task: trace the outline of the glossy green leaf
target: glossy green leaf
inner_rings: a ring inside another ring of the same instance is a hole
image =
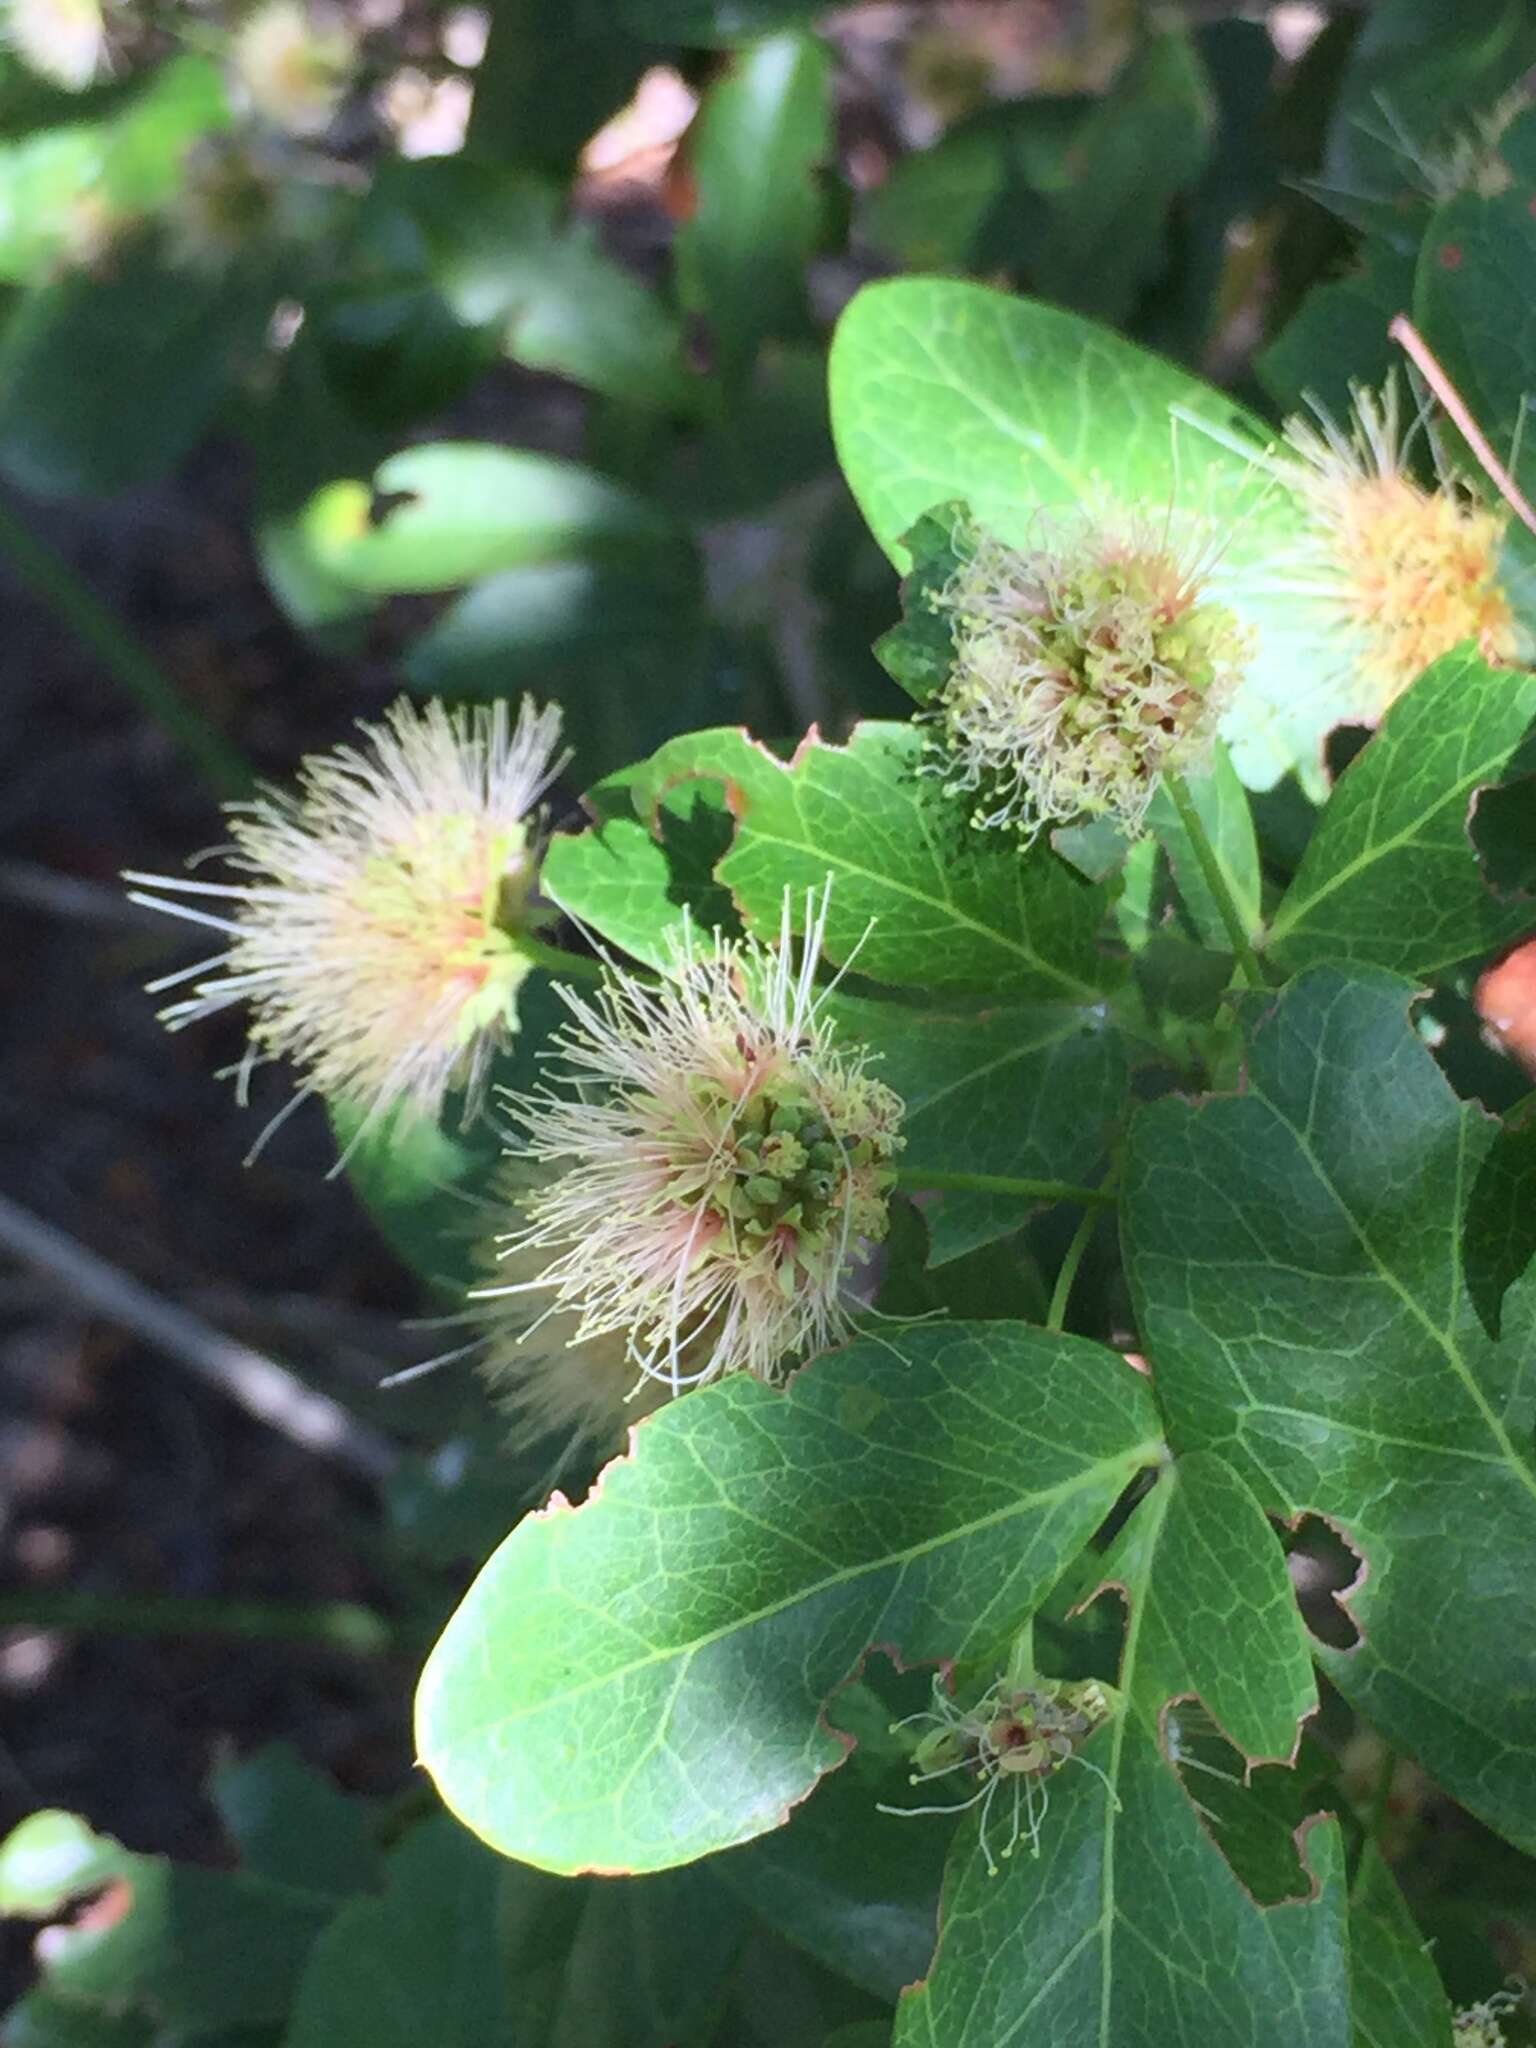
[[[1499,781],[1521,750],[1536,716],[1536,676],[1489,666],[1469,648],[1442,657],[1388,712],[1379,731],[1340,778],[1271,927],[1269,950],[1291,972],[1326,958],[1379,966],[1424,977],[1499,948],[1531,927],[1530,904],[1502,901],[1487,887],[1468,832],[1477,792]]]
[[[500,1924],[501,1865],[474,1838],[445,1816],[435,1816],[413,1829],[389,1860],[386,1893],[345,1905],[316,1944],[297,1990],[283,2048],[419,2048],[482,2048],[513,2039],[513,1988],[503,1958]]]
[[[734,383],[744,375],[764,338],[797,336],[808,325],[803,272],[821,232],[822,201],[813,176],[830,146],[830,62],[824,47],[809,35],[784,33],[747,47],[705,97],[690,138],[690,167],[697,194],[696,210],[677,235],[675,251],[679,289],[686,307],[706,321],[721,374]]]
[[[1362,1713],[1452,1793],[1521,1847],[1536,1844],[1536,1477],[1529,1456],[1536,1397],[1530,1362],[1536,1291],[1529,1273],[1504,1296],[1502,1343],[1488,1338],[1462,1272],[1463,1209],[1497,1127],[1454,1095],[1409,1021],[1412,985],[1376,971],[1315,968],[1261,1012],[1250,1039],[1244,1093],[1196,1106],[1171,1099],[1141,1111],[1132,1128],[1121,1220],[1141,1330],[1177,1447],[1216,1447],[1274,1514],[1325,1516],[1362,1561],[1346,1605],[1360,1638],[1350,1649],[1316,1648],[1331,1676]]]
[[[1254,938],[1262,927],[1262,876],[1258,843],[1248,796],[1232,767],[1227,751],[1219,746],[1207,774],[1189,778],[1190,796],[1222,875],[1230,901],[1236,906],[1247,934]],[[1166,787],[1159,786],[1148,814],[1148,824],[1168,856],[1181,899],[1201,943],[1215,951],[1230,950],[1230,942],[1220,908],[1208,885],[1193,844]]]
[[[209,1792],[246,1870],[251,1874],[313,1891],[341,1896],[375,1887],[380,1877],[380,1861],[372,1839],[367,1807],[301,1759],[289,1745],[278,1743],[215,1771]]]
[[[1052,307],[960,282],[914,278],[868,285],[846,310],[834,339],[830,370],[834,434],[845,473],[878,540],[904,566],[901,537],[934,506],[962,499],[989,530],[1019,546],[1038,536],[1041,507],[1062,517],[1106,503],[1155,520],[1170,506],[1211,526],[1224,543],[1209,584],[1258,634],[1257,656],[1223,729],[1240,776],[1252,788],[1269,788],[1292,766],[1315,778],[1321,738],[1343,714],[1337,665],[1319,652],[1319,623],[1284,582],[1284,562],[1301,532],[1302,508],[1286,490],[1266,480],[1261,461],[1271,435],[1253,415],[1183,371],[1103,328]]]
[[[805,21],[823,11],[819,0],[610,0],[613,16],[626,33],[652,41],[675,41],[689,44],[730,46]]]
[[[858,1342],[816,1361],[781,1392],[741,1375],[693,1393],[647,1419],[586,1504],[525,1519],[483,1570],[431,1655],[418,1692],[418,1751],[451,1808],[499,1849],[550,1870],[653,1870],[681,1863],[776,1827],[845,1751],[821,1712],[874,1642],[896,1644],[908,1660],[978,1652],[1002,1642],[1035,1607],[1158,1442],[1145,1383],[1110,1352],[1015,1324],[918,1328]]]
[[[1042,846],[1021,855],[1016,843],[971,832],[958,808],[918,771],[921,736],[909,726],[867,721],[840,747],[809,736],[789,763],[780,762],[738,729],[693,734],[660,750],[636,781],[637,798],[696,779],[722,784],[737,830],[717,873],[751,928],[776,937],[786,888],[793,893],[797,926],[803,922],[803,894],[833,881],[825,950],[836,965],[857,954],[859,972],[879,981],[940,991],[970,990],[1091,1001],[1121,978],[1118,965],[1099,952],[1094,941],[1107,901]]]
[[[449,589],[522,563],[571,554],[582,556],[643,548],[668,538],[671,524],[652,507],[594,473],[560,459],[482,443],[437,443],[405,450],[382,463],[370,486],[352,480],[331,484],[307,510],[316,561],[331,577],[374,595]]]
[[[1210,1835],[1169,1753],[1191,1710],[1168,1717],[1169,1701],[1213,1694],[1260,1749],[1290,1753],[1305,1698],[1306,1658],[1278,1544],[1266,1529],[1268,1554],[1234,1539],[1232,1530],[1263,1523],[1257,1505],[1218,1460],[1181,1459],[1132,1516],[1103,1565],[1129,1609],[1115,1715],[1050,1781],[1036,1859],[1023,1841],[991,1877],[979,1848],[979,1815],[961,1824],[946,1883],[934,1970],[901,2004],[896,2048],[994,2048],[1000,2040],[1037,2038],[1057,2048],[1147,2048],[1145,2044],[1206,2039],[1256,2048],[1349,2048],[1341,1842],[1336,1823],[1318,1822],[1304,1836],[1308,1868],[1291,1872],[1299,1891],[1262,1906],[1245,1888]],[[1295,1850],[1285,1829],[1275,1830],[1271,1859],[1294,1864]],[[1279,1650],[1288,1678],[1277,1686],[1268,1661]],[[1234,1584],[1229,1563],[1244,1560]]]
[[[985,1174],[1093,1185],[1102,1177],[1110,1139],[1124,1110],[1128,1080],[1127,1050],[1096,1008],[994,1006],[978,1011],[915,1008],[839,996],[830,1005],[840,1030],[879,1054],[878,1077],[897,1092],[906,1104],[900,1167],[909,1184],[919,1188],[924,1171]],[[951,1190],[924,1204],[932,1264],[941,1264],[1020,1227],[1037,1204],[1014,1197]]]
[[[1428,1947],[1413,1920],[1393,1873],[1372,1842],[1366,1843],[1351,1892],[1349,1917],[1353,2048],[1451,2048],[1451,2010]]]

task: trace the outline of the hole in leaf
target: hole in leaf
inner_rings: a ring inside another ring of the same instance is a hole
[[[1494,787],[1482,789],[1475,797],[1468,831],[1488,885],[1500,896],[1529,895],[1536,890],[1536,776],[1527,775]]]
[[[1258,1904],[1265,1906],[1313,1897],[1317,1887],[1302,1855],[1301,1842],[1305,1825],[1327,1807],[1322,1781],[1327,1759],[1315,1744],[1304,1743],[1297,1768],[1270,1764],[1249,1771],[1242,1754],[1226,1741],[1199,1700],[1183,1700],[1172,1705],[1164,1715],[1164,1747],[1185,1792],[1235,1877]]]
[[[1288,1567],[1302,1616],[1312,1636],[1328,1647],[1345,1651],[1360,1641],[1360,1632],[1339,1600],[1362,1580],[1366,1561],[1322,1517],[1303,1515],[1289,1534],[1286,1547]]]
[[[1326,769],[1331,782],[1336,782],[1352,763],[1373,736],[1371,728],[1355,725],[1340,725],[1328,734],[1325,750]]]

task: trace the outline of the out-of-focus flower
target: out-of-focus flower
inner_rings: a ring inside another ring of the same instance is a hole
[[[260,115],[292,136],[313,137],[327,129],[347,88],[356,58],[353,38],[338,18],[322,23],[301,0],[267,0],[241,24],[231,44],[230,59],[236,92]]]
[[[458,712],[400,701],[364,740],[306,761],[294,795],[274,792],[229,808],[228,865],[249,881],[129,876],[154,891],[136,899],[228,935],[227,951],[153,985],[157,991],[192,979],[195,988],[161,1014],[176,1029],[239,1001],[250,1004],[252,1055],[293,1058],[308,1088],[379,1114],[396,1105],[433,1115],[453,1086],[480,1095],[491,1056],[516,1029],[515,995],[532,964],[518,937],[531,929],[539,848],[532,810],[558,768],[559,711],[524,701],[514,726],[506,705]],[[201,898],[228,899],[228,916],[200,908]]]
[[[1285,431],[1291,455],[1280,471],[1310,512],[1311,546],[1287,571],[1287,585],[1319,609],[1319,655],[1338,662],[1355,715],[1372,723],[1432,662],[1465,640],[1476,640],[1488,661],[1508,660],[1516,651],[1516,631],[1509,601],[1499,581],[1499,557],[1508,516],[1475,500],[1452,479],[1428,489],[1410,473],[1409,458],[1418,423],[1403,424],[1398,384],[1390,379],[1379,394],[1357,386],[1347,426],[1319,409],[1316,422],[1292,418]]]
[[[29,69],[71,91],[80,91],[90,85],[100,73],[107,54],[107,26],[100,0],[7,0],[0,12],[0,39],[7,43]]]
[[[795,964],[787,895],[779,947],[685,934],[673,978],[649,983],[617,969],[592,997],[561,987],[572,1018],[556,1038],[554,1082],[510,1102],[531,1160],[560,1171],[526,1201],[527,1226],[507,1236],[509,1256],[545,1255],[542,1272],[505,1290],[547,1294],[549,1312],[574,1314],[576,1343],[620,1336],[634,1368],[675,1390],[739,1369],[772,1381],[847,1331],[844,1284],[861,1252],[884,1235],[903,1104],[865,1071],[868,1055],[839,1046],[813,981],[828,905],[808,898],[805,949]]]

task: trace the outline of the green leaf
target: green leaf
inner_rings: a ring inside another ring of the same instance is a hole
[[[684,369],[681,322],[655,291],[603,252],[592,224],[568,220],[562,190],[525,174],[511,174],[488,164],[448,162],[417,166],[408,196],[425,251],[424,273],[466,325],[497,327],[507,356],[528,368],[560,374],[627,405],[667,411],[693,407],[698,382]]]
[[[877,642],[874,652],[889,674],[919,705],[925,704],[943,689],[954,663],[953,613],[940,609],[936,601],[951,582],[962,558],[954,543],[957,529],[967,510],[957,502],[926,513],[901,540],[912,562],[901,588],[903,619]]]
[[[541,872],[542,890],[568,913],[639,960],[664,972],[672,971],[685,908],[697,930],[739,933],[740,923],[728,893],[714,878],[715,866],[731,843],[732,823],[721,791],[709,782],[686,781],[655,794],[647,824],[623,815],[608,818],[579,834],[557,835],[550,843]]]
[[[50,1933],[45,1984],[59,1999],[110,2011],[141,2007],[164,2024],[196,2031],[279,2022],[285,2017],[304,1961],[335,1905],[323,1895],[243,1873],[174,1865],[162,1857],[137,1855],[67,1814],[42,1813],[23,1823],[0,1847],[0,1898],[32,1917],[50,1918],[75,1897],[107,1885],[119,1887],[123,1913],[95,1926],[88,1920],[56,1925]]]
[[[43,1989],[30,1991],[4,2015],[3,2048],[161,2048],[164,2039],[147,2016],[139,2013],[115,2013],[71,2001]]]
[[[505,1865],[501,1905],[509,1975],[517,1997],[516,2048],[709,2048],[748,1923],[742,1905],[719,1878],[717,1866],[624,1879],[606,1878],[573,1883],[523,1866]]]
[[[222,276],[166,270],[141,243],[118,254],[110,277],[73,273],[23,300],[0,336],[0,469],[21,488],[46,496],[111,491],[155,479],[186,455],[206,430],[237,364],[259,351],[274,295],[268,280],[251,273]]]
[[[405,450],[381,464],[370,486],[349,480],[328,485],[301,515],[310,525],[316,562],[329,576],[357,590],[374,594],[438,591],[525,563],[573,553],[582,556],[643,548],[668,538],[673,530],[663,514],[594,473],[557,458],[481,443],[438,443]]]
[[[962,499],[990,532],[1019,547],[1037,543],[1041,507],[1069,516],[1107,500],[1145,519],[1171,507],[1209,525],[1225,542],[1209,588],[1258,633],[1258,652],[1224,729],[1240,777],[1252,788],[1270,788],[1292,766],[1315,779],[1321,739],[1344,713],[1339,665],[1320,646],[1321,623],[1283,583],[1283,563],[1296,550],[1304,516],[1299,502],[1276,482],[1265,488],[1262,457],[1271,437],[1261,421],[1203,383],[1106,329],[1051,307],[960,282],[913,278],[865,286],[845,312],[834,338],[830,370],[834,434],[845,473],[875,534],[899,567],[906,564],[900,538],[933,506]]]
[[[1282,405],[1295,409],[1312,399],[1343,421],[1350,413],[1352,381],[1379,386],[1401,359],[1387,333],[1391,320],[1413,304],[1415,257],[1372,239],[1363,246],[1359,269],[1314,286],[1280,334],[1256,359],[1255,367],[1265,386]]]
[[[504,1963],[499,1932],[500,1864],[448,1817],[436,1816],[415,1828],[389,1860],[386,1892],[381,1899],[362,1899],[344,1907],[317,1942],[299,1985],[283,2048],[438,2048],[483,2048],[513,2039],[512,1985]]]
[[[1259,1905],[1223,1857],[1168,1751],[1187,1749],[1186,1725],[1201,1726],[1199,1711],[1168,1704],[1214,1693],[1257,1748],[1289,1754],[1312,1688],[1279,1546],[1239,1481],[1215,1459],[1180,1459],[1131,1517],[1103,1565],[1129,1608],[1119,1679],[1120,1703],[1109,1724],[1051,1778],[1036,1859],[1023,1844],[991,1877],[979,1849],[980,1816],[963,1821],[952,1853],[933,1973],[901,2002],[896,2048],[992,2048],[1003,2039],[1039,2038],[1057,2048],[1147,2048],[1145,2044],[1206,2039],[1251,2048],[1348,2048],[1341,1841],[1336,1823],[1315,1823],[1304,1837],[1310,1870],[1297,1869],[1288,1830],[1275,1829],[1269,1854],[1278,1875],[1288,1862],[1295,1891],[1276,1885],[1277,1904]],[[1274,1687],[1267,1659],[1279,1652],[1284,1679]],[[1230,1578],[1232,1559],[1242,1559],[1240,1584]]]
[[[1426,1943],[1417,1929],[1391,1870],[1372,1842],[1366,1842],[1351,1894],[1349,1915],[1353,2048],[1446,2048],[1451,2039],[1451,2009]]]
[[[977,1653],[1002,1642],[1037,1605],[1137,1469],[1158,1454],[1146,1383],[1111,1352],[1005,1323],[917,1329],[856,1344],[817,1360],[781,1392],[742,1375],[696,1391],[644,1421],[587,1504],[525,1519],[483,1570],[431,1655],[418,1691],[418,1751],[452,1809],[502,1851],[551,1870],[660,1870],[774,1828],[845,1751],[821,1712],[875,1640],[897,1644],[908,1661]]]
[[[847,1764],[822,1781],[783,1827],[743,1847],[711,1866],[774,1926],[834,1970],[873,1995],[891,2003],[927,1967],[934,1947],[937,1905],[947,1846],[946,1832],[880,1811],[906,1797],[908,1756],[867,1759],[863,1741]]]
[[[1256,1013],[1243,1094],[1194,1105],[1169,1099],[1142,1111],[1133,1125],[1120,1215],[1139,1323],[1177,1447],[1214,1447],[1242,1474],[1269,1513],[1326,1517],[1362,1561],[1347,1606],[1360,1638],[1351,1648],[1314,1651],[1354,1706],[1459,1799],[1519,1846],[1536,1844],[1536,1648],[1531,1589],[1536,1582],[1536,1476],[1528,1459],[1536,1395],[1530,1364],[1536,1288],[1529,1273],[1504,1298],[1504,1342],[1488,1339],[1462,1271],[1463,1208],[1497,1126],[1454,1095],[1409,1020],[1412,985],[1376,971],[1318,967]],[[1456,1616],[1455,1626],[1425,1627],[1430,1616]]]
[[[1520,477],[1527,491],[1536,486],[1536,465],[1526,444],[1527,410],[1536,386],[1536,316],[1520,283],[1536,256],[1536,178],[1528,174],[1508,190],[1489,197],[1465,192],[1438,208],[1430,221],[1419,257],[1413,303],[1416,321],[1489,443],[1502,460],[1521,450]]]
[[[342,1896],[376,1887],[381,1870],[365,1807],[307,1764],[287,1744],[275,1743],[247,1758],[214,1771],[210,1795],[249,1873],[303,1889]]]
[[[1189,780],[1190,795],[1245,931],[1253,938],[1262,929],[1262,875],[1258,844],[1248,795],[1233,769],[1227,751],[1219,744],[1209,773]],[[1230,942],[1219,906],[1208,887],[1194,847],[1165,786],[1160,786],[1148,813],[1148,824],[1168,855],[1181,898],[1200,942],[1216,951],[1230,951]]]
[[[750,927],[771,938],[778,934],[786,888],[792,892],[797,929],[803,921],[804,892],[833,882],[825,951],[836,965],[856,956],[861,974],[896,986],[1091,1001],[1121,978],[1121,966],[1098,951],[1094,940],[1108,901],[1041,845],[1021,854],[1016,844],[970,831],[960,810],[917,772],[922,738],[909,726],[866,721],[839,748],[810,734],[787,765],[736,729],[692,734],[659,750],[637,784],[637,796],[695,778],[723,783],[736,827],[734,841],[716,870]]]
[[[1127,1098],[1128,1064],[1124,1043],[1095,1009],[995,1006],[979,1011],[937,1011],[837,995],[829,1007],[841,1029],[879,1054],[878,1077],[904,1098],[902,1173],[916,1187],[925,1170],[1091,1183],[1102,1177],[1106,1152]],[[932,1265],[941,1264],[1021,1227],[1037,1203],[1006,1196],[950,1191],[925,1208]]]
[[[1463,1248],[1467,1285],[1484,1328],[1495,1339],[1501,1335],[1503,1303],[1509,1288],[1524,1274],[1536,1252],[1536,1124],[1528,1123],[1500,1128],[1474,1179],[1467,1202]]]
[[[578,0],[490,0],[488,45],[476,71],[467,145],[475,157],[531,165],[561,179],[572,176],[581,149],[629,97],[650,54],[611,31],[601,6]]]
[[[690,138],[690,167],[697,190],[697,210],[677,234],[675,249],[679,290],[685,306],[707,320],[721,373],[730,384],[743,379],[763,339],[798,337],[808,325],[803,272],[820,236],[823,207],[813,174],[830,149],[830,63],[826,50],[809,34],[784,33],[743,49],[730,69],[706,94]]]
[[[1340,778],[1271,927],[1269,950],[1291,972],[1327,958],[1374,965],[1417,976],[1431,976],[1501,946],[1530,928],[1531,906],[1500,901],[1484,882],[1467,828],[1477,791],[1500,780],[1519,753],[1536,716],[1536,675],[1491,667],[1467,647],[1438,660],[1389,710],[1379,731]]]

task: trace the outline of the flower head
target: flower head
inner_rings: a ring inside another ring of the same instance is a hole
[[[301,138],[319,135],[328,127],[345,91],[355,57],[352,36],[338,23],[321,28],[303,0],[266,0],[242,25],[232,42],[231,59],[237,87],[256,112],[287,133]]]
[[[82,91],[95,80],[107,54],[107,34],[101,0],[8,0],[0,27],[0,33],[28,68],[70,91]]]
[[[1049,1803],[1048,1781],[1069,1762],[1080,1762],[1102,1777],[1102,1771],[1079,1753],[1092,1734],[1109,1719],[1113,1709],[1108,1691],[1095,1680],[1080,1683],[1039,1680],[1027,1686],[1000,1679],[969,1708],[959,1707],[938,1676],[934,1677],[932,1709],[906,1718],[896,1729],[922,1729],[913,1742],[911,1782],[916,1787],[957,1773],[976,1781],[976,1789],[958,1802],[913,1808],[881,1806],[880,1811],[901,1815],[959,1812],[980,1806],[979,1840],[989,1875],[998,1874],[989,1834],[995,1804],[1006,1787],[1011,1796],[1010,1832],[999,1855],[1011,1857],[1021,1838],[1027,1838],[1032,1855],[1038,1856],[1041,1829]]]
[[[539,846],[529,813],[555,773],[560,714],[525,699],[514,727],[505,704],[459,713],[400,701],[360,747],[342,747],[304,763],[296,795],[273,793],[230,807],[228,865],[252,880],[223,882],[131,875],[170,893],[137,899],[229,934],[228,951],[153,986],[160,989],[217,969],[161,1015],[174,1029],[242,1000],[251,1004],[251,1048],[261,1057],[292,1057],[310,1089],[381,1112],[397,1103],[421,1114],[436,1113],[451,1086],[480,1091],[491,1056],[516,1027],[514,997],[532,962],[517,941],[529,927]],[[234,907],[226,918],[173,899],[176,893],[228,898]]]
[[[673,978],[649,984],[617,969],[591,999],[561,987],[572,1019],[555,1038],[556,1081],[510,1103],[525,1132],[525,1156],[563,1170],[526,1201],[527,1228],[508,1235],[509,1255],[549,1254],[541,1275],[521,1286],[551,1293],[550,1312],[575,1315],[574,1343],[622,1335],[632,1367],[677,1389],[738,1369],[773,1380],[849,1328],[843,1286],[858,1256],[885,1233],[902,1104],[892,1091],[866,1075],[867,1054],[838,1048],[813,980],[827,909],[808,899],[808,933],[800,964],[792,956],[787,895],[779,949],[685,932]]]
[[[1167,530],[1131,522],[1041,519],[1037,546],[1015,549],[964,520],[953,536],[959,565],[933,602],[952,619],[954,665],[927,715],[934,739],[927,767],[944,778],[947,791],[974,795],[973,826],[1015,830],[1030,840],[1048,825],[1107,815],[1132,832],[1139,830],[1161,775],[1197,766],[1205,756],[1251,651],[1250,638],[1227,608],[1204,594],[1208,548],[1176,543]]]
[[[1507,660],[1517,649],[1513,613],[1499,579],[1499,557],[1508,517],[1475,501],[1451,479],[1428,489],[1413,476],[1407,463],[1418,421],[1403,426],[1398,383],[1390,379],[1379,394],[1356,386],[1351,421],[1344,427],[1320,409],[1316,422],[1292,419],[1285,434],[1294,459],[1286,473],[1309,510],[1313,545],[1300,570],[1304,594],[1321,600],[1330,637],[1344,647],[1359,715],[1372,722],[1435,660],[1466,639],[1476,640],[1488,661]]]

